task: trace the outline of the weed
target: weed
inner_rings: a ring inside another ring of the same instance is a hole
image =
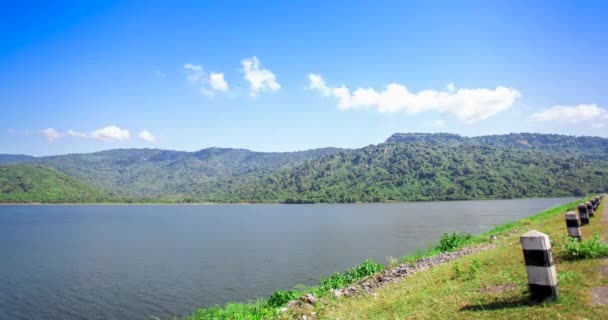
[[[596,258],[608,256],[608,245],[605,245],[599,235],[599,233],[595,233],[589,240],[579,241],[573,238],[569,238],[563,245],[566,258],[577,259],[581,259]]]
[[[321,281],[320,292],[327,291],[334,289],[341,288],[349,285],[359,280],[376,273],[384,270],[384,266],[380,264],[376,263],[369,259],[367,259],[360,265],[349,269],[342,273],[337,272],[326,278]]]
[[[480,269],[482,264],[481,264],[480,260],[473,258],[471,260],[471,264],[469,268],[469,275],[471,279],[475,279],[479,273]]]
[[[457,249],[468,242],[472,237],[470,234],[464,234],[454,233],[450,234],[445,232],[441,237],[438,245],[433,249],[440,252],[448,252],[453,251]]]
[[[268,306],[277,308],[285,306],[290,300],[294,300],[298,298],[298,294],[295,291],[291,290],[284,291],[282,290],[278,290],[273,293],[270,296],[267,302]]]
[[[457,279],[461,278],[463,274],[462,269],[462,267],[460,261],[456,261],[453,266],[453,268],[454,274],[453,279]]]
[[[390,256],[388,257],[387,258],[387,264],[390,268],[398,266],[399,262],[397,258]]]

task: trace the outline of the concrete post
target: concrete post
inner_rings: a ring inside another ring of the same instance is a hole
[[[593,208],[591,202],[587,202],[586,204],[587,208],[587,210],[589,218],[594,217],[594,213]]]
[[[584,204],[580,204],[578,207],[579,216],[581,225],[585,225],[589,224],[589,218],[586,205]]]
[[[597,197],[595,199],[595,205],[594,210],[597,210],[600,204],[600,199],[601,198]]]
[[[558,283],[556,271],[552,256],[550,238],[545,234],[535,230],[531,230],[520,237],[528,279],[529,289],[532,299],[538,301],[551,300],[558,301]]]
[[[568,235],[570,237],[578,239],[580,241],[582,238],[582,234],[580,228],[580,224],[578,216],[574,211],[570,211],[565,214],[565,216]]]

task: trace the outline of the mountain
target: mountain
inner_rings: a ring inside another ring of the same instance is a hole
[[[467,199],[535,197],[581,195],[608,191],[608,162],[588,160],[583,158],[512,149],[461,144],[456,146],[413,143],[386,143],[345,152],[309,162],[291,169],[280,172],[269,177],[249,194],[241,193],[240,198],[254,201],[268,199],[279,202],[366,202],[390,200],[412,201],[423,200],[456,200]]]
[[[174,202],[356,202],[402,200],[434,200],[531,197],[577,195],[608,191],[608,139],[593,137],[577,137],[528,133],[474,137],[469,138],[453,134],[398,133],[391,136],[386,142],[358,149],[327,148],[296,152],[273,153],[257,152],[244,149],[212,148],[191,152],[152,149],[118,149],[86,154],[73,154],[45,157],[5,157],[14,161],[47,167],[74,178],[121,201]]]
[[[76,179],[60,173],[55,170],[34,165],[0,165],[0,202],[17,203],[29,202],[50,203],[90,203],[103,202],[112,200],[109,195],[86,184]]]
[[[25,155],[18,155],[4,154],[0,154],[0,165],[5,164],[21,163],[29,161],[34,159],[34,157],[33,156]]]
[[[503,135],[493,135],[473,137],[465,137],[454,134],[442,133],[431,134],[425,133],[395,133],[385,141],[391,143],[426,143],[435,145],[439,144],[446,145],[458,145],[462,144],[471,145],[482,145],[536,151],[565,155],[575,155],[587,157],[595,159],[608,160],[608,139],[599,137],[583,136],[572,136],[552,134],[524,133],[514,133]]]
[[[173,198],[180,199],[193,194],[202,194],[210,192],[220,183],[233,180],[244,179],[248,176],[263,175],[281,168],[293,167],[304,162],[342,151],[336,148],[325,148],[296,152],[274,153],[255,152],[243,149],[219,148],[209,148],[194,152],[189,152],[152,149],[118,149],[86,154],[73,154],[26,159],[22,162],[49,167],[110,193],[118,194],[122,197],[149,198]]]

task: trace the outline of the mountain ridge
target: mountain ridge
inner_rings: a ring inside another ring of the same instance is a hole
[[[74,178],[113,197],[137,201],[182,202],[343,202],[400,200],[442,200],[568,195],[577,195],[608,190],[604,180],[608,181],[608,139],[596,137],[582,137],[525,133],[474,137],[470,138],[448,133],[396,133],[381,143],[357,149],[323,148],[292,152],[258,152],[245,149],[212,147],[193,152],[146,148],[140,149],[114,149],[97,152],[39,157],[3,157],[13,164],[27,164],[47,167]]]

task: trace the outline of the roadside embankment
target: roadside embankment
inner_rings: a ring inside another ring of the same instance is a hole
[[[531,217],[499,226],[490,231],[474,237],[455,234],[445,234],[437,245],[425,253],[404,257],[399,261],[394,261],[387,267],[367,260],[362,264],[341,273],[336,273],[321,281],[320,286],[285,291],[279,290],[266,299],[251,303],[229,303],[224,306],[196,310],[189,319],[407,319],[533,318],[586,318],[593,319],[608,318],[608,306],[593,304],[591,290],[608,285],[608,277],[597,272],[599,264],[608,268],[608,261],[600,259],[579,259],[572,256],[572,242],[567,237],[564,215],[566,211],[575,210],[581,200],[547,210]],[[561,296],[557,303],[532,303],[529,296],[526,272],[519,236],[532,228],[549,235],[553,244],[553,256],[556,262]],[[582,227],[583,239],[591,239],[608,227],[598,222],[604,216],[602,203],[590,224]],[[589,247],[587,240],[580,247]]]
[[[492,231],[471,239],[470,244],[489,242],[490,235],[496,234],[495,246],[487,250],[482,250],[410,275],[374,290],[371,294],[361,294],[348,298],[333,298],[317,304],[305,314],[299,310],[295,310],[282,318],[333,319],[543,319],[608,319],[608,306],[598,303],[595,293],[608,285],[608,274],[602,270],[608,270],[608,260],[599,258],[577,258],[572,255],[571,241],[567,237],[564,213],[577,208],[578,201],[551,209],[526,219],[499,227]],[[533,303],[530,299],[525,266],[519,239],[520,235],[532,229],[548,234],[553,244],[553,255],[558,274],[560,298],[558,302]],[[593,239],[607,234],[606,225],[599,222],[608,214],[602,203],[589,224],[582,227],[583,239],[582,247],[600,249]]]

